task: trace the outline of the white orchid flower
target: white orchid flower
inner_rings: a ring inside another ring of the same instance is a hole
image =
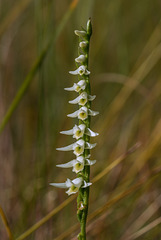
[[[96,146],[96,142],[95,144],[93,144],[86,142],[82,139],[74,143],[65,147],[57,148],[56,149],[56,150],[63,151],[69,151],[73,150],[73,153],[77,156],[81,155],[82,153],[83,155],[84,149],[91,149],[95,147]]]
[[[69,135],[73,135],[73,138],[78,139],[82,137],[83,137],[85,130],[86,126],[83,124],[79,124],[81,125],[75,125],[73,128],[73,129],[65,131],[61,131],[60,133],[62,134]]]
[[[89,75],[90,73],[90,71],[88,71],[86,66],[82,65],[80,67],[74,71],[69,71],[70,74],[75,75],[82,75],[80,76],[85,75]]]
[[[83,137],[84,134],[89,135],[87,136],[94,137],[99,135],[99,134],[94,132],[88,128],[86,128],[85,124],[79,124],[81,125],[76,125],[71,129],[66,131],[62,131],[59,133],[67,135],[73,135],[73,138],[78,139],[82,137]]]
[[[78,140],[77,142],[67,146],[66,147],[58,148],[55,150],[64,151],[69,151],[73,150],[73,153],[77,156],[81,155],[84,151],[85,147],[85,141],[83,140]]]
[[[55,187],[62,188],[68,188],[68,191],[65,192],[69,195],[71,195],[77,193],[80,187],[85,188],[91,185],[93,183],[87,183],[82,179],[84,178],[79,177],[81,178],[78,178],[71,180],[67,178],[66,182],[64,183],[50,183],[50,185]]]
[[[56,165],[57,167],[64,168],[69,168],[73,167],[73,170],[72,171],[76,173],[77,173],[83,170],[84,169],[84,165],[92,165],[96,163],[96,160],[91,160],[87,159],[91,156],[90,155],[86,157],[82,156],[79,156],[75,159],[67,163],[63,164]]]
[[[91,137],[95,137],[99,135],[99,133],[93,132],[90,128],[86,128],[85,133],[87,135]]]
[[[74,32],[77,36],[82,37],[86,37],[87,35],[86,31],[82,31],[76,30]]]
[[[87,107],[84,106],[82,107],[78,110],[73,113],[66,115],[69,117],[73,118],[78,117],[78,119],[83,120],[87,119],[88,117],[88,115],[93,116],[95,116],[99,114],[100,113],[96,111],[92,111],[92,110],[87,108]]]
[[[65,90],[70,91],[74,91],[79,92],[81,90],[85,90],[86,86],[86,84],[85,80],[81,80],[77,83],[73,83],[75,84],[71,87],[69,88],[64,88]]]
[[[75,58],[75,62],[80,63],[81,63],[85,62],[86,58],[86,56],[84,55],[80,55],[79,57]]]
[[[86,41],[83,41],[79,43],[79,47],[82,48],[86,48],[88,44]]]
[[[82,92],[78,97],[73,100],[69,101],[70,104],[78,104],[82,106],[84,106],[87,102],[88,100],[91,101],[95,99],[97,97],[95,95],[93,96],[87,94],[87,92]]]

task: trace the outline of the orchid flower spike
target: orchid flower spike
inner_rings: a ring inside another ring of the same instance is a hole
[[[68,72],[73,75],[78,75],[78,81],[73,84],[72,87],[65,88],[66,91],[73,91],[79,94],[74,99],[69,101],[70,104],[78,104],[78,109],[74,112],[69,114],[66,116],[73,118],[77,118],[78,123],[74,125],[72,129],[65,131],[61,131],[60,134],[71,135],[76,141],[68,146],[57,148],[57,150],[62,151],[72,151],[75,156],[73,160],[65,163],[55,165],[60,168],[72,168],[72,170],[77,176],[75,179],[71,180],[69,178],[63,183],[51,183],[52,186],[62,188],[67,188],[66,194],[70,195],[74,194],[78,192],[77,205],[77,215],[81,225],[81,232],[78,236],[78,239],[86,239],[86,233],[85,229],[88,210],[89,189],[87,188],[93,183],[90,183],[90,167],[96,163],[96,160],[90,160],[90,150],[96,146],[96,142],[95,144],[90,143],[90,137],[95,137],[99,134],[90,129],[90,124],[91,116],[95,116],[99,114],[99,112],[91,110],[91,106],[92,102],[96,97],[95,95],[91,95],[90,78],[90,72],[88,67],[89,57],[89,48],[90,38],[92,34],[92,29],[91,20],[89,19],[85,30],[83,27],[81,31],[75,29],[75,33],[79,38],[78,56],[75,58],[76,66],[76,70]]]
[[[78,56],[75,58],[76,66],[76,70],[68,72],[71,74],[77,76],[78,80],[70,87],[65,88],[66,91],[73,91],[78,94],[75,98],[69,101],[70,104],[77,104],[78,108],[73,113],[67,114],[68,117],[73,118],[77,118],[77,122],[72,129],[59,132],[62,134],[67,135],[71,135],[75,140],[75,142],[67,146],[57,148],[58,151],[72,151],[75,156],[73,159],[68,162],[55,165],[60,168],[71,168],[77,177],[71,181],[68,177],[64,183],[51,183],[52,186],[67,189],[66,193],[70,195],[78,193],[77,206],[77,214],[81,225],[81,229],[83,229],[85,225],[87,217],[89,191],[88,187],[93,183],[90,183],[90,167],[96,163],[96,160],[90,160],[90,152],[96,145],[96,143],[90,143],[90,138],[100,135],[90,129],[90,125],[91,117],[99,114],[99,112],[91,110],[91,105],[96,97],[95,95],[91,95],[90,78],[90,73],[88,64],[89,60],[89,47],[90,39],[92,32],[91,20],[89,18],[86,29],[82,28],[81,31],[75,29],[75,33],[79,38]],[[78,235],[78,239],[86,239],[86,236],[81,233]]]

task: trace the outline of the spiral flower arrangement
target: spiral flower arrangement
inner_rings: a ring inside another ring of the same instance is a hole
[[[78,75],[78,82],[71,87],[64,89],[67,91],[74,91],[80,95],[73,100],[69,101],[70,104],[78,104],[79,108],[78,110],[66,116],[73,118],[78,118],[78,125],[75,125],[72,129],[65,131],[59,133],[67,135],[72,135],[76,142],[68,146],[57,148],[57,150],[62,151],[73,151],[75,158],[69,162],[62,164],[57,165],[57,167],[64,168],[72,168],[72,171],[76,173],[77,177],[73,180],[67,179],[65,183],[51,183],[51,185],[56,187],[69,189],[65,192],[69,195],[74,194],[78,192],[77,205],[77,215],[81,225],[81,231],[79,235],[78,234],[78,239],[86,239],[86,231],[85,233],[87,214],[88,210],[89,187],[91,184],[89,179],[90,171],[90,166],[96,163],[96,160],[90,160],[90,150],[94,148],[97,144],[90,144],[90,137],[94,137],[99,134],[94,132],[90,129],[90,116],[97,116],[98,112],[91,110],[91,102],[97,97],[90,95],[90,83],[89,79],[90,71],[88,70],[89,50],[89,46],[90,38],[92,34],[92,29],[91,20],[89,19],[87,23],[87,28],[80,31],[75,29],[75,33],[79,38],[79,45],[78,50],[79,56],[75,59],[77,70],[68,72],[73,75]]]

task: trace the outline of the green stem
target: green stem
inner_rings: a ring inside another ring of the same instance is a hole
[[[80,222],[81,231],[80,232],[78,236],[78,240],[86,240],[86,225],[88,212],[89,196],[89,187],[85,188],[80,188],[78,195],[77,202],[77,213],[78,219]],[[84,64],[87,68],[88,70],[89,52],[89,43],[92,32],[91,22],[89,19],[87,26],[87,40],[88,44],[84,51],[84,53],[86,56],[86,63]],[[90,181],[90,166],[85,166],[83,171],[82,175],[84,179],[87,183]],[[83,75],[83,76],[86,81],[86,88],[85,90],[90,96],[91,92],[90,87],[89,75]],[[82,123],[86,125],[86,128],[90,128],[90,116],[87,116],[89,117],[85,120]],[[86,157],[90,154],[90,150],[86,149],[84,152],[84,157]],[[85,142],[90,142],[90,137],[86,135],[84,137]],[[91,106],[91,105],[90,101],[89,100],[86,104],[86,106],[89,110]],[[82,122],[82,121],[80,121],[80,125]]]

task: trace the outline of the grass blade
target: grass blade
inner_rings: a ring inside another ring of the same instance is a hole
[[[73,0],[62,20],[57,28],[53,38],[47,45],[38,58],[35,62],[31,70],[26,77],[18,91],[9,108],[0,125],[0,133],[1,133],[11,117],[13,113],[17,107],[21,100],[28,88],[32,80],[37,72],[39,68],[43,62],[47,54],[48,53],[52,43],[56,40],[64,27],[71,14],[78,3],[80,1],[76,0]]]
[[[1,217],[6,229],[9,239],[9,240],[13,240],[14,239],[10,228],[9,225],[9,224],[6,217],[4,212],[2,208],[0,206],[0,213]]]

